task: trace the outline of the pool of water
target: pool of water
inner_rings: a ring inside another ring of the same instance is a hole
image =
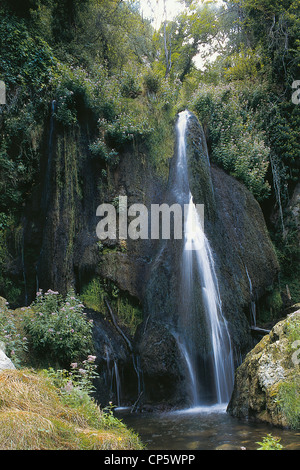
[[[281,438],[280,442],[286,450],[300,450],[300,432],[275,428],[267,425],[241,421],[226,414],[226,406],[217,405],[213,407],[199,407],[175,412],[157,413],[130,413],[130,409],[117,409],[115,413],[127,426],[137,432],[148,450],[239,450],[243,448],[247,450],[257,450],[259,446],[256,442],[261,442],[267,434]]]

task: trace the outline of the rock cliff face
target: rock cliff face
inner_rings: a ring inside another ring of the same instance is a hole
[[[270,334],[265,336],[246,357],[244,363],[236,370],[235,385],[233,395],[228,407],[228,412],[232,415],[239,418],[250,419],[269,423],[276,426],[285,427],[289,426],[289,417],[285,411],[280,405],[280,387],[283,385],[287,387],[296,385],[296,389],[292,392],[296,401],[297,388],[299,385],[299,351],[297,354],[297,348],[293,348],[293,337],[291,333],[294,329],[299,328],[300,322],[300,309],[295,312],[287,316],[288,317],[275,325]]]
[[[189,121],[187,132],[187,153],[190,185],[195,204],[205,204],[205,231],[212,247],[221,296],[223,313],[228,322],[237,365],[240,355],[250,350],[251,345],[249,308],[250,298],[249,274],[255,294],[258,299],[274,281],[278,272],[278,264],[275,253],[268,235],[264,219],[258,203],[244,186],[218,168],[209,165],[205,139],[201,126],[194,116]],[[137,334],[136,343],[143,367],[146,389],[152,389],[152,396],[163,395],[170,401],[183,403],[186,399],[186,390],[183,357],[175,346],[172,333],[178,331],[178,307],[180,300],[180,290],[178,281],[181,249],[181,243],[175,240],[168,243],[160,243],[151,266],[144,302],[145,319]],[[194,325],[198,330],[198,348],[204,352],[207,339],[201,332],[205,329]],[[203,321],[201,310],[201,299],[199,298],[199,309],[197,323]],[[172,167],[177,159],[175,154],[170,171],[170,182],[172,186]],[[166,201],[171,199],[172,187],[166,193]],[[169,332],[162,336],[162,330]],[[165,350],[170,350],[169,356]]]
[[[171,403],[184,402],[186,393],[182,359],[174,341],[173,330],[177,323],[178,290],[177,285],[179,245],[162,245],[159,240],[127,240],[125,248],[117,241],[105,241],[100,248],[96,234],[96,209],[100,203],[115,202],[119,195],[128,197],[128,206],[134,203],[144,203],[150,212],[151,204],[172,203],[170,187],[176,156],[170,161],[170,182],[155,170],[144,146],[130,147],[123,151],[117,169],[108,168],[89,154],[88,147],[93,137],[85,128],[76,133],[69,131],[59,132],[54,128],[51,144],[51,158],[45,153],[44,178],[47,184],[36,190],[31,204],[26,207],[24,222],[24,247],[27,281],[31,270],[31,285],[26,286],[34,293],[36,288],[53,289],[63,293],[72,287],[79,293],[91,279],[96,278],[112,282],[120,291],[128,294],[142,304],[144,319],[132,341],[134,353],[140,359],[145,387],[144,398],[154,402],[165,400]],[[247,270],[251,279],[254,292],[258,299],[273,282],[277,275],[278,265],[259,205],[245,187],[216,167],[209,165],[204,132],[194,115],[188,128],[187,145],[190,184],[196,204],[205,204],[205,229],[213,249],[224,314],[228,322],[236,357],[249,350],[251,343],[249,324],[250,289]],[[98,313],[97,329],[98,361],[106,374],[109,355],[112,365],[118,364],[122,373],[140,380],[131,354],[120,335],[112,332],[112,324]],[[131,393],[131,399],[136,399],[136,390]],[[103,170],[108,174],[103,178]]]

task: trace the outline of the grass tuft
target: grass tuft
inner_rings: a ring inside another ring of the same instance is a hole
[[[107,428],[107,414],[93,402],[92,406],[95,414],[95,407],[100,418],[96,421],[94,415],[91,423],[87,414],[82,414],[79,409],[73,408],[63,403],[58,390],[52,383],[50,379],[28,369],[21,370],[5,370],[0,373],[0,450],[101,450],[105,449],[114,450],[138,450],[143,448],[137,436],[118,420],[111,419],[109,428]]]

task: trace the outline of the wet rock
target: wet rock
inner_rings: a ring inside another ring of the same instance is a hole
[[[287,327],[292,324],[299,324],[300,318],[300,310],[297,310],[285,319],[275,325],[270,334],[265,336],[246,357],[244,362],[236,371],[234,391],[228,407],[228,412],[233,416],[240,418],[252,419],[269,423],[275,426],[284,427],[288,427],[288,422],[287,418],[277,402],[279,390],[281,384],[292,384],[299,374],[299,364],[292,360],[291,346],[287,331]]]
[[[90,157],[88,150],[92,132],[81,129],[81,133],[54,131],[52,146],[52,166],[45,169],[49,177],[48,204],[41,215],[39,199],[36,193],[32,205],[28,205],[24,233],[24,253],[34,253],[29,263],[32,268],[31,285],[37,284],[44,289],[52,288],[63,294],[72,286],[79,294],[94,276],[111,281],[121,290],[135,297],[143,304],[144,321],[135,338],[134,347],[140,356],[147,390],[152,401],[157,402],[163,398],[173,404],[185,399],[186,391],[182,385],[185,365],[172,334],[178,328],[178,275],[180,264],[181,243],[160,244],[158,240],[128,240],[123,252],[117,243],[106,244],[104,250],[99,247],[95,231],[98,220],[96,213],[97,206],[104,202],[109,203],[122,194],[128,197],[128,206],[134,203],[144,203],[149,210],[151,205],[173,201],[170,189],[175,159],[170,162],[170,182],[155,170],[147,149],[140,145],[136,148],[124,149],[118,168],[109,172],[106,183],[101,179],[102,169],[101,162]],[[203,131],[197,119],[193,116],[188,130],[187,149],[189,164],[189,177],[195,204],[205,204],[205,226],[214,254],[224,314],[227,320],[235,349],[239,353],[249,350],[251,342],[249,323],[246,313],[250,300],[249,284],[245,267],[249,271],[255,295],[259,298],[273,282],[277,275],[278,265],[259,205],[245,187],[219,169],[210,165]],[[136,397],[136,379],[131,360],[120,338],[112,340],[110,322],[101,318],[96,329],[96,343],[99,357],[105,368],[105,344],[112,360],[122,365],[126,384],[133,380],[134,386],[133,401]],[[202,355],[206,354],[207,346],[203,327],[204,323],[199,292],[199,312],[197,322],[196,342]],[[45,168],[48,161],[45,153]],[[194,334],[192,324],[189,330]]]
[[[136,340],[138,353],[141,358],[141,367],[143,371],[143,377],[146,393],[146,397],[149,402],[156,403],[167,401],[175,404],[180,396],[179,391],[183,385],[184,378],[181,370],[180,363],[179,353],[175,339],[169,330],[167,326],[161,323],[150,322],[146,325],[144,324],[138,331]]]
[[[236,446],[235,446],[231,444],[226,443],[224,444],[223,444],[215,448],[217,449],[214,450],[219,450],[224,451],[224,450],[228,451],[229,449],[229,451],[236,450],[244,450],[243,448]]]
[[[254,294],[259,299],[273,283],[278,274],[279,266],[259,204],[245,186],[209,162],[204,134],[202,128],[194,115],[189,121],[186,138],[189,181],[195,204],[204,204],[204,220],[205,230],[213,252],[222,303],[223,314],[227,321],[237,362],[240,354],[247,353],[252,346],[249,317],[250,289],[247,271],[251,278]],[[146,330],[136,338],[146,373],[150,367],[154,389],[156,384],[154,367],[157,367],[157,377],[167,382],[177,368],[173,366],[164,368],[157,360],[160,355],[165,358],[168,347],[170,357],[176,357],[174,350],[174,342],[169,341],[170,334],[166,332],[166,341],[153,347],[148,337],[149,331],[146,327],[147,322],[152,321],[151,336],[159,335],[162,328],[167,332],[174,331],[180,333],[182,326],[177,315],[184,295],[181,290],[180,281],[182,244],[181,240],[172,240],[167,242],[161,241],[152,257],[143,301],[145,318],[141,330]],[[194,315],[195,323],[186,321],[184,326],[187,337],[193,337],[193,343],[197,345],[198,363],[204,370],[209,359],[210,347],[206,332],[206,324],[201,291],[196,285],[195,294],[197,300]],[[176,157],[171,161],[169,186],[164,199],[173,203]],[[181,387],[181,380],[172,380],[172,397],[175,385],[182,392],[182,400],[186,399],[187,391]],[[182,357],[177,353],[178,360],[177,371],[178,378],[184,372],[185,364]]]

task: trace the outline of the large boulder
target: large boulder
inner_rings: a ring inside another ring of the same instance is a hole
[[[0,371],[7,369],[15,369],[15,367],[11,360],[6,356],[5,351],[5,345],[1,340],[0,342]],[[8,303],[6,299],[2,297],[0,297],[0,310],[6,308]]]
[[[230,402],[228,406],[228,411],[231,415],[239,418],[250,419],[269,423],[275,426],[286,427],[289,425],[289,418],[285,412],[283,407],[279,405],[280,401],[280,391],[282,386],[288,388],[293,386],[299,378],[300,367],[299,364],[299,354],[296,349],[292,348],[298,345],[299,350],[299,343],[294,344],[294,339],[293,331],[299,330],[300,322],[300,310],[297,310],[275,325],[269,334],[264,337],[248,354],[240,367],[236,370],[234,391]]]
[[[5,351],[5,346],[3,342],[0,342],[0,371],[8,369],[15,369],[15,367],[11,360],[6,356]]]

